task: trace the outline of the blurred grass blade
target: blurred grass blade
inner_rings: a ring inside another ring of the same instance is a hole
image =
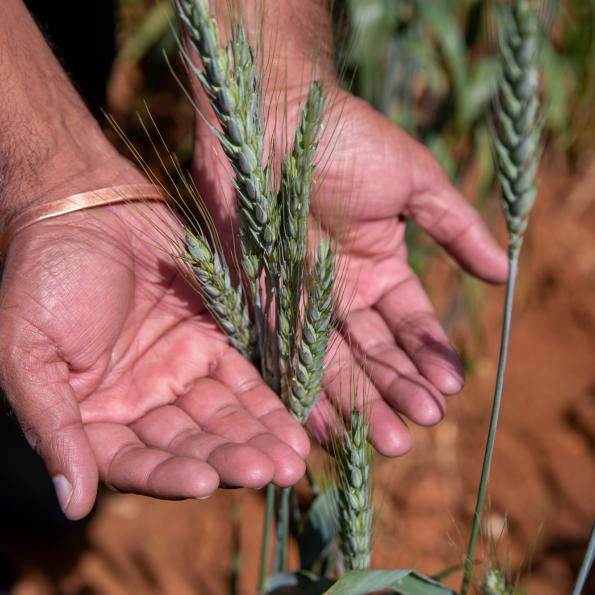
[[[322,578],[311,572],[307,571],[301,571],[292,573],[282,573],[271,575],[268,579],[268,588],[267,595],[324,595],[333,584],[334,580]]]
[[[138,64],[165,35],[170,28],[177,22],[174,16],[174,8],[173,3],[168,0],[162,0],[155,5],[148,13],[136,31],[125,44],[117,56],[117,61],[129,64]]]
[[[413,570],[360,570],[347,573],[325,592],[329,595],[365,595],[379,590],[390,589],[392,593],[402,595],[454,595],[453,591],[430,578]]]
[[[453,591],[420,573],[409,570],[360,570],[349,572],[336,582],[318,577],[312,573],[308,572],[286,573],[274,575],[269,579],[269,595],[367,595],[374,592],[387,590],[394,595],[455,595]]]
[[[303,528],[298,537],[301,565],[302,569],[311,570],[315,564],[323,559],[332,543],[336,540],[340,528],[337,516],[336,505],[337,490],[336,486],[330,486],[319,495],[313,502],[308,511]]]
[[[289,537],[290,507],[290,503],[292,492],[292,488],[283,488],[280,493],[279,504],[277,508],[276,533],[272,571],[274,573],[281,573],[287,570],[287,553]]]

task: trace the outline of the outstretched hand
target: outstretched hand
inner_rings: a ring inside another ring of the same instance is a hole
[[[350,301],[337,354],[329,365],[327,393],[310,420],[310,428],[323,437],[334,413],[327,400],[340,397],[337,387],[346,386],[351,370],[350,357],[354,366],[363,365],[370,379],[366,396],[372,441],[380,452],[392,456],[402,454],[410,448],[411,438],[401,415],[420,425],[429,426],[441,421],[446,409],[445,395],[452,395],[462,390],[464,379],[461,364],[442,327],[419,279],[408,264],[404,222],[409,217],[451,255],[464,270],[488,282],[505,282],[507,267],[506,255],[494,240],[477,212],[453,186],[437,161],[429,151],[361,100],[340,92],[334,108],[341,111],[340,123],[332,146],[320,187],[313,197],[312,212],[332,236],[338,237],[339,258],[346,277],[345,295]],[[344,405],[349,407],[349,395],[343,395]],[[328,150],[323,138],[321,154]]]
[[[326,118],[327,131],[321,140],[318,153],[320,159],[319,184],[312,199],[312,214],[325,231],[338,241],[339,268],[344,273],[345,319],[326,373],[326,389],[309,419],[308,427],[321,441],[325,441],[336,422],[336,403],[341,402],[347,414],[352,402],[352,393],[346,389],[353,378],[362,378],[356,368],[363,366],[368,378],[365,398],[370,424],[370,439],[381,453],[391,456],[403,454],[410,448],[411,438],[402,416],[420,425],[429,426],[438,423],[446,412],[445,396],[459,392],[465,383],[461,365],[418,278],[408,264],[405,237],[405,218],[411,218],[453,257],[466,271],[489,282],[504,282],[508,263],[505,254],[495,242],[478,214],[452,185],[431,153],[364,102],[341,90],[328,90],[333,99]],[[198,118],[195,139],[195,180],[216,220],[225,227],[229,225],[229,204],[236,204],[224,159],[203,119]],[[288,109],[287,119],[281,114],[278,121],[296,122],[301,103],[283,103],[281,109]],[[199,92],[196,99],[208,115],[208,106]],[[286,125],[268,127],[278,134],[285,133]],[[277,139],[277,145],[283,146],[283,139]]]
[[[131,206],[120,205],[79,212],[31,226],[14,239],[5,267],[0,298],[0,380],[30,444],[41,454],[53,478],[61,505],[70,519],[82,518],[93,506],[98,479],[119,490],[166,498],[205,498],[219,486],[261,487],[271,481],[286,487],[301,478],[309,445],[306,435],[262,381],[256,370],[227,344],[196,295],[178,273],[170,257],[156,246],[160,235],[141,217],[131,217]]]

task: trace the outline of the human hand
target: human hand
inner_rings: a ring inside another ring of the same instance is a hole
[[[387,455],[401,455],[410,448],[411,438],[401,415],[420,425],[433,425],[442,419],[446,408],[445,395],[457,393],[463,386],[463,372],[456,353],[448,341],[422,285],[408,264],[405,240],[405,218],[411,218],[451,254],[465,270],[492,283],[506,279],[506,258],[475,211],[452,185],[431,153],[362,101],[355,98],[331,83],[326,89],[332,100],[327,113],[327,133],[321,140],[318,155],[324,155],[324,171],[319,173],[319,183],[312,200],[312,215],[328,235],[337,239],[341,270],[345,275],[343,295],[350,301],[342,309],[347,312],[342,331],[328,368],[326,389],[308,423],[310,429],[324,442],[330,427],[336,424],[334,402],[340,400],[347,411],[351,405],[352,394],[346,389],[351,379],[359,377],[358,367],[363,365],[370,380],[366,392],[366,403],[370,424],[370,438],[379,451]],[[228,204],[234,204],[233,190],[224,167],[225,159],[214,145],[213,134],[202,118],[198,118],[195,139],[195,178],[201,192],[219,224],[227,225],[229,220]],[[279,106],[265,109],[271,117],[269,129],[279,135],[285,134],[287,123],[296,122],[304,95],[294,88],[288,100],[281,91]],[[208,107],[202,95],[196,91],[197,104],[208,114]],[[284,138],[275,138],[276,146],[284,146]]]
[[[336,380],[328,385],[327,393],[312,416],[309,426],[317,435],[324,436],[335,415],[327,400],[340,398],[338,387],[345,386],[353,372],[350,368],[362,365],[370,379],[366,395],[372,442],[385,455],[401,455],[411,447],[411,437],[401,415],[422,426],[434,425],[442,419],[446,410],[444,395],[452,395],[462,390],[464,379],[461,364],[442,327],[421,282],[408,264],[404,222],[409,217],[447,251],[464,270],[481,279],[496,283],[505,281],[507,269],[506,253],[498,246],[478,214],[454,186],[429,150],[417,142],[364,102],[342,91],[338,91],[333,108],[341,114],[336,137],[323,139],[320,155],[333,143],[330,156],[312,203],[312,213],[332,237],[338,237],[338,251],[345,277],[344,295],[350,300],[341,339],[327,376]],[[342,398],[347,408],[350,398]]]
[[[156,245],[161,238],[154,228],[129,205],[113,205],[67,215],[26,228],[13,241],[5,265],[0,294],[0,381],[29,442],[41,454],[53,479],[62,508],[70,519],[82,518],[92,508],[99,478],[115,489],[163,498],[201,498],[210,495],[219,485],[261,487],[271,481],[286,487],[301,478],[309,445],[306,435],[262,381],[256,370],[228,345],[191,288],[185,283],[169,256]],[[160,204],[149,217],[168,218],[168,213]]]

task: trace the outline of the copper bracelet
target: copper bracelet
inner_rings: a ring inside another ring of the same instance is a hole
[[[64,198],[33,206],[18,214],[8,225],[0,237],[0,261],[3,260],[9,245],[16,235],[28,227],[38,222],[73,212],[113,204],[143,201],[166,201],[160,187],[150,184],[135,184],[111,187],[75,194]]]

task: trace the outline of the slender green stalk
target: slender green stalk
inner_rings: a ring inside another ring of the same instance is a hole
[[[275,487],[272,483],[267,485],[266,494],[266,500],[265,517],[263,525],[263,532],[261,544],[260,561],[259,586],[259,594],[265,594],[267,591],[267,583],[268,565],[270,541],[270,536],[274,517],[275,501]]]
[[[289,536],[290,508],[292,489],[289,487],[281,490],[277,515],[277,528],[273,567],[272,572],[276,573],[287,571],[287,556]]]
[[[503,390],[511,325],[513,301],[518,263],[518,251],[510,253],[508,277],[504,310],[504,318],[502,327],[501,344],[498,366],[496,385],[488,434],[485,450],[479,487],[476,502],[471,533],[464,566],[464,572],[461,595],[465,595],[469,589],[472,573],[474,556],[481,525],[481,516],[483,509],[493,454],[494,445],[498,426]]]
[[[595,554],[595,522],[592,527],[592,528],[588,545],[577,579],[572,595],[581,595],[583,591],[592,566]]]

